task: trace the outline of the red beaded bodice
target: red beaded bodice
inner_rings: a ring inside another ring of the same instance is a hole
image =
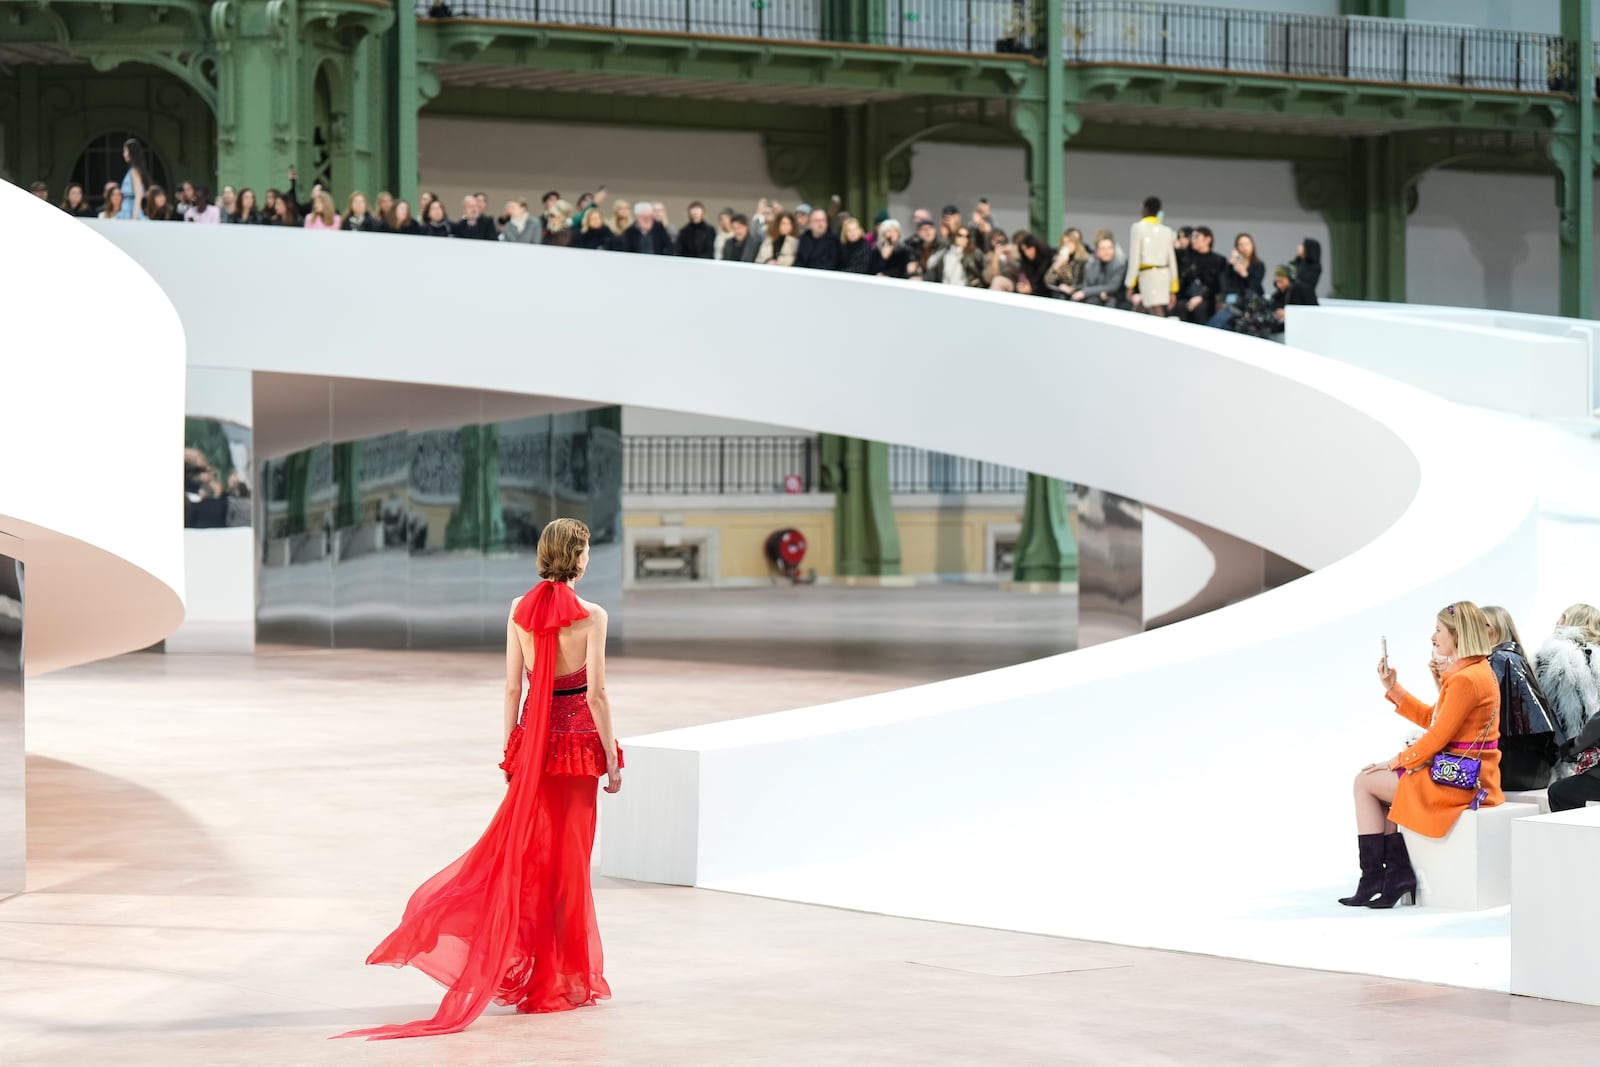
[[[554,678],[547,739],[544,774],[571,776],[600,776],[606,773],[605,751],[597,731],[587,699],[587,666],[575,672]],[[522,741],[523,724],[529,717],[529,709],[525,704],[520,719],[508,742],[505,761],[502,766],[508,773],[512,760]],[[622,752],[618,745],[618,765],[622,767]]]

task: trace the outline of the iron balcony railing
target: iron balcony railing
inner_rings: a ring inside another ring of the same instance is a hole
[[[1127,0],[1069,0],[1064,10],[1064,58],[1069,62],[1090,65],[1122,64],[1256,74],[1272,74],[1381,83],[1546,92],[1571,92],[1572,49],[1563,38],[1547,34],[1414,22],[1384,18],[1315,16]]]
[[[624,467],[623,492],[630,494],[683,495],[761,495],[817,491],[821,479],[819,439],[808,435],[630,435],[623,438]],[[896,493],[1023,493],[1026,487],[1026,471],[900,445],[889,446],[890,490]]]
[[[415,0],[419,17],[492,19],[577,27],[683,33],[687,35],[743,37],[779,41],[846,43],[910,49],[997,54],[1033,52],[1036,18],[1041,18],[1044,0],[887,0],[881,20],[857,11],[866,5],[832,3],[827,0],[499,0]]]

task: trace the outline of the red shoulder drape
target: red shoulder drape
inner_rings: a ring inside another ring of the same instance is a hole
[[[467,853],[424,883],[410,898],[399,926],[367,957],[367,964],[413,965],[448,988],[436,1013],[429,1019],[351,1031],[337,1036],[385,1039],[447,1034],[463,1030],[483,1012],[511,974],[525,972],[529,948],[526,928],[532,917],[522,915],[526,873],[551,851],[553,827],[534,825],[534,801],[542,777],[560,629],[589,615],[566,583],[542,582],[521,599],[511,618],[518,627],[534,635],[535,652],[526,707],[531,716],[508,788],[486,831]]]

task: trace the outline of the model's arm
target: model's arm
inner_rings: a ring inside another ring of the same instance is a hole
[[[516,725],[521,701],[524,670],[524,662],[521,643],[515,623],[507,619],[506,670],[504,692],[504,737],[508,741]]]
[[[587,645],[586,660],[588,687],[587,699],[600,741],[604,748],[608,778],[607,792],[617,792],[621,783],[621,773],[618,763],[616,738],[606,685],[605,662],[605,647],[607,628],[607,616],[604,610],[595,605],[590,611],[591,627]]]

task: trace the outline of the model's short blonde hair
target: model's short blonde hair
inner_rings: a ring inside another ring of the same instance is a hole
[[[1457,657],[1487,656],[1492,650],[1493,644],[1490,638],[1488,621],[1483,611],[1473,602],[1461,601],[1445,606],[1438,614],[1437,618],[1454,637]]]
[[[558,518],[546,525],[541,534],[537,551],[540,578],[552,581],[575,581],[581,574],[580,562],[583,551],[589,544],[590,530],[583,522],[569,518]]]

